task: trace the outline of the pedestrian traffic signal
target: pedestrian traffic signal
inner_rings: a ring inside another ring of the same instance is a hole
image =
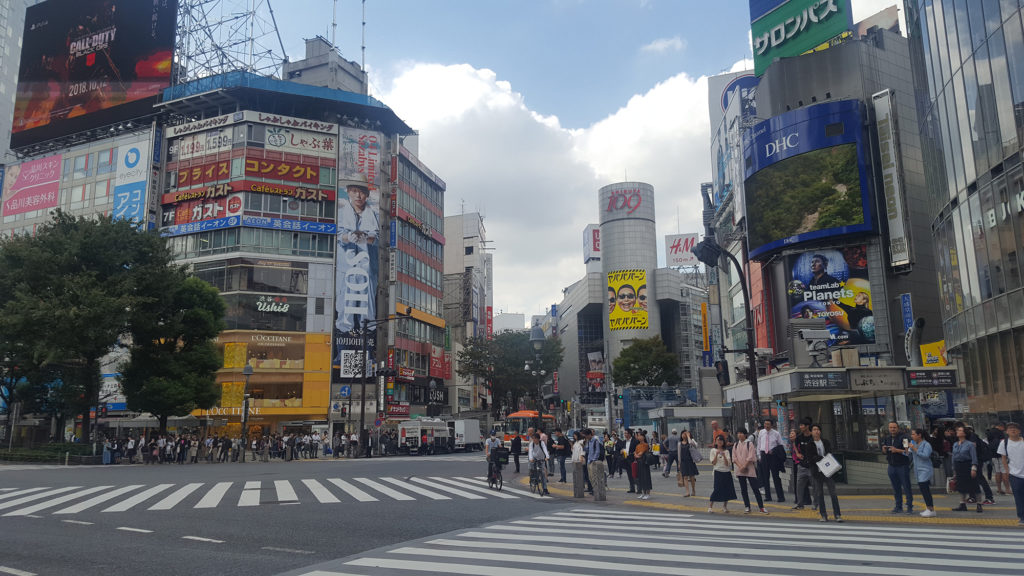
[[[344,406],[341,406],[341,414],[344,418],[345,415],[346,417],[348,412],[348,408],[346,405],[342,405]]]

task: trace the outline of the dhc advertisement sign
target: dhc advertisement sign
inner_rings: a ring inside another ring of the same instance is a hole
[[[824,103],[792,111],[759,123],[749,132],[744,142],[744,184],[750,258],[803,242],[873,230],[868,200],[868,186],[860,105],[855,99]]]

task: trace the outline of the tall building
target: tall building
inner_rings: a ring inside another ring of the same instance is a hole
[[[17,89],[17,79],[20,59],[26,7],[36,4],[39,0],[7,0],[0,3],[0,167],[16,161],[15,157],[8,157],[13,115]]]
[[[465,213],[444,218],[447,232],[444,263],[444,317],[450,331],[450,350],[446,352],[452,357],[456,357],[466,341],[472,338],[489,339],[494,335],[492,280],[492,255],[487,252],[486,230],[483,218],[479,213]],[[448,375],[454,384],[450,388],[452,412],[481,410],[490,405],[491,398],[485,381],[477,377],[462,378],[453,373]]]
[[[527,330],[525,315],[520,313],[499,313],[494,315],[493,322],[493,329],[494,333],[499,333],[507,331],[522,331]]]
[[[1024,34],[1018,2],[942,2],[911,0],[904,2],[915,76],[928,196],[923,208],[929,218],[937,265],[945,351],[951,364],[958,365],[960,378],[966,382],[968,403],[971,413],[1018,419],[1024,417],[1024,232],[1024,169],[1021,152],[1024,147]]]

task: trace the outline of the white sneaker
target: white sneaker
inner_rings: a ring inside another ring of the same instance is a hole
[[[920,516],[927,518],[936,517],[937,515],[935,511],[926,509],[926,510],[921,513]]]
[[[641,494],[637,496],[637,499],[642,499],[640,500],[644,499],[644,496],[645,495]]]

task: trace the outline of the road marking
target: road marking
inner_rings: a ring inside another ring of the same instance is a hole
[[[406,560],[395,558],[381,558],[360,558],[346,563],[345,565],[375,568],[385,568],[399,570],[409,570],[415,573],[426,573],[424,572],[451,574],[474,575],[489,571],[487,566],[476,564],[457,564],[446,562],[429,562],[421,560]],[[499,572],[504,576],[577,576],[580,572],[556,572],[547,567],[537,570],[518,568],[514,568],[504,565],[499,568],[492,568],[494,574]],[[622,573],[630,573],[629,568]]]
[[[214,539],[195,536],[183,536],[182,539],[204,542],[213,543],[224,543],[224,540],[218,540]]]
[[[247,481],[244,486],[243,492],[240,496],[237,504],[239,507],[258,506],[260,503],[260,489],[261,481]]]
[[[79,486],[72,486],[31,494],[8,502],[0,503],[0,510],[5,509],[12,508],[28,502],[41,499],[79,489],[82,488]]]
[[[178,504],[189,495],[205,483],[192,483],[185,485],[152,506],[147,510],[169,510]]]
[[[115,529],[119,530],[140,533],[152,533],[152,530],[141,529],[129,527],[118,527]]]
[[[411,481],[428,486],[441,491],[457,495],[471,500],[486,499],[482,496],[464,491],[453,487],[419,478],[413,477]]]
[[[55,511],[54,514],[72,514],[80,512],[99,504],[113,499],[121,495],[143,487],[143,485],[130,485],[95,497],[61,510]]]
[[[309,551],[305,550],[295,549],[276,547],[261,547],[261,549],[271,551],[283,552],[299,554],[315,554],[315,551]]]
[[[62,520],[62,522],[71,524],[82,525],[93,525],[93,523],[91,522],[75,520],[65,519],[66,520]]]
[[[415,500],[415,498],[399,492],[367,478],[353,478],[357,481],[396,500],[405,501]]]
[[[406,481],[399,480],[391,477],[383,477],[380,479],[415,493],[423,495],[435,500],[450,500],[450,497],[430,491]]]
[[[296,492],[288,480],[276,480],[274,483],[277,496],[278,502],[297,502],[298,498]]]
[[[378,501],[378,499],[370,495],[353,485],[339,478],[330,478],[326,480],[335,485],[351,496],[362,502]]]
[[[29,572],[16,569],[4,566],[0,566],[0,573],[9,574],[16,576],[36,576],[36,574]]]
[[[12,487],[9,487],[5,488],[0,488],[0,492],[4,492],[13,491],[17,489]]]
[[[215,508],[219,503],[233,483],[234,482],[220,482],[213,486],[210,490],[194,507],[198,509],[203,508]]]
[[[488,487],[471,485],[464,484],[452,479],[439,477],[430,477],[434,480],[462,488],[466,490],[471,490],[477,492],[481,492],[502,499],[518,499],[518,497],[510,494],[504,494],[500,491]]]
[[[44,517],[36,515],[32,514],[26,514],[25,517],[37,519],[41,519]]]
[[[519,495],[536,499],[541,499],[542,497],[535,493],[508,487],[510,483],[504,483],[501,491]],[[486,485],[486,478],[476,478],[476,479],[464,477],[455,477],[455,479],[472,483],[477,483]]]
[[[5,517],[10,516],[29,516],[39,511],[44,510],[87,495],[112,488],[112,486],[100,486],[91,488],[45,501],[25,508],[4,514]]]
[[[303,482],[320,503],[338,503],[341,501],[318,481],[310,479],[304,479]]]
[[[129,510],[138,504],[172,487],[174,484],[167,483],[165,484],[160,484],[154,487],[144,491],[121,502],[101,511],[103,512],[123,512]]]

